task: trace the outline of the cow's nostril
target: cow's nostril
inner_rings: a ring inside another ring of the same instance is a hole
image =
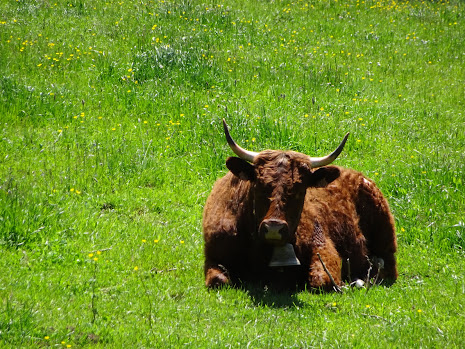
[[[285,221],[277,219],[269,219],[265,220],[261,223],[260,230],[261,234],[262,233],[265,240],[278,241],[282,241],[286,239],[288,235],[288,225]]]

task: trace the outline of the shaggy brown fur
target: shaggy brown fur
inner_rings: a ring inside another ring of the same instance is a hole
[[[368,259],[380,258],[384,259],[384,268],[380,270],[380,277],[393,281],[397,278],[395,254],[396,250],[396,239],[393,219],[386,200],[373,182],[356,171],[335,166],[328,166],[313,170],[307,156],[300,153],[267,150],[259,153],[252,164],[235,157],[227,159],[228,173],[216,182],[204,208],[203,223],[205,246],[205,283],[209,288],[237,282],[242,279],[262,279],[274,271],[268,266],[273,247],[265,237],[266,231],[264,222],[284,222],[279,243],[291,243],[302,266],[290,267],[285,281],[291,285],[304,284],[312,288],[331,290],[332,285],[318,258],[319,254],[337,284],[341,284],[343,280],[367,277],[370,264]],[[374,265],[372,273],[378,272]]]

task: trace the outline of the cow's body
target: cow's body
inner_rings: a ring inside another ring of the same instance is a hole
[[[349,279],[365,278],[370,268],[370,260],[384,260],[384,268],[380,269],[380,277],[394,281],[397,277],[395,256],[396,248],[396,239],[393,219],[386,200],[373,182],[354,170],[333,166],[325,166],[313,171],[307,156],[297,152],[266,151],[255,154],[251,165],[237,158],[228,159],[227,166],[231,171],[216,182],[204,208],[203,225],[205,244],[205,277],[207,287],[215,287],[245,279],[255,278],[262,279],[267,275],[273,274],[274,268],[268,266],[275,246],[291,243],[301,265],[279,269],[289,285],[305,284],[311,288],[332,289],[332,283],[317,254],[318,253],[337,284]],[[371,268],[373,274],[377,272],[376,265]]]

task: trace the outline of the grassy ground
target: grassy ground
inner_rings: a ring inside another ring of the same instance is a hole
[[[271,347],[461,347],[465,339],[465,254],[464,146],[465,142],[465,4],[460,1],[291,1],[71,1],[63,2],[8,0],[0,4],[0,345],[6,347]],[[319,157],[335,147],[347,130],[352,134],[337,164],[358,169],[376,181],[391,204],[398,230],[400,278],[394,286],[319,295],[306,293],[282,294],[260,289],[207,291],[203,285],[201,216],[203,204],[215,179],[225,173],[224,159],[231,155],[221,130],[220,118],[228,119],[234,139],[255,152],[267,148],[295,149]]]

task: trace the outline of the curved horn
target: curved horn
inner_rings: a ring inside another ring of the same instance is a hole
[[[246,150],[237,145],[233,139],[231,137],[228,130],[228,127],[224,119],[223,120],[224,132],[228,143],[233,152],[242,159],[251,162],[253,162],[255,157],[259,154],[258,153]]]
[[[342,151],[347,140],[349,135],[349,133],[347,133],[344,137],[344,138],[337,148],[330,154],[324,157],[309,157],[311,162],[312,168],[322,167],[323,166],[328,165],[334,161],[339,155]]]

